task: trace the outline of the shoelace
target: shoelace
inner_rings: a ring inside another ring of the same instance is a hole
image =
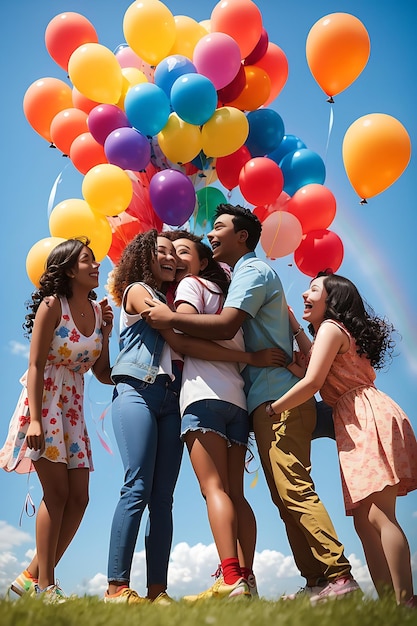
[[[216,579],[214,580],[216,580],[222,576],[222,569],[221,564],[219,564],[216,571],[212,574],[210,575]]]

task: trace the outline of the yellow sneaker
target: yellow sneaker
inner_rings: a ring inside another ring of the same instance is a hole
[[[110,594],[106,590],[104,597],[104,603],[117,603],[138,604],[142,603],[142,604],[150,602],[146,598],[140,597],[136,591],[127,587],[124,587],[114,594]]]
[[[220,576],[210,588],[196,595],[183,596],[183,600],[187,602],[194,602],[203,600],[214,599],[237,598],[244,598],[251,599],[251,594],[247,582],[242,578],[231,585],[226,584],[222,576]]]
[[[169,596],[166,592],[161,592],[152,602],[153,604],[157,604],[163,606],[167,606],[172,604],[175,603],[175,600]]]

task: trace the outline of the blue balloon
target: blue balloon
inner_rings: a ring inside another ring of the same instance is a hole
[[[294,135],[284,135],[281,142],[276,149],[266,155],[273,160],[279,165],[285,155],[300,149],[307,147],[301,139]]]
[[[264,156],[276,149],[280,144],[284,136],[284,123],[281,117],[276,111],[267,108],[265,109],[259,109],[251,111],[247,114],[247,118],[249,125],[249,132],[248,137],[245,143],[250,152],[252,157]]]
[[[192,73],[197,73],[197,71],[190,59],[182,55],[170,55],[162,60],[155,68],[154,77],[154,83],[164,91],[166,95],[170,98],[171,89],[176,79],[185,74]]]
[[[152,83],[140,83],[130,88],[127,93],[125,99],[125,112],[130,124],[144,135],[150,137],[155,135],[160,132],[167,122],[171,111],[169,101],[164,91],[159,87]]]
[[[280,163],[280,167],[284,177],[284,185],[283,190],[291,196],[300,188],[306,185],[314,183],[320,184],[324,183],[326,174],[324,162],[318,154],[311,150],[304,148],[285,155]]]
[[[199,126],[204,124],[211,118],[217,107],[217,93],[214,84],[206,77],[200,74],[188,73],[178,78],[174,83],[171,89],[171,105],[173,109],[181,119],[188,123]]]

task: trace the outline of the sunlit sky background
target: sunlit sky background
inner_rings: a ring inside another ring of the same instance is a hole
[[[415,104],[417,100],[415,27],[417,8],[414,0],[349,0],[302,0],[287,2],[257,1],[270,40],[280,46],[288,57],[289,80],[278,98],[269,106],[282,116],[286,134],[294,134],[326,161],[326,184],[337,200],[337,215],[330,228],[342,238],[346,254],[339,272],[351,278],[378,314],[390,318],[400,334],[395,359],[388,371],[378,374],[377,385],[402,405],[417,430],[416,402],[417,362],[417,338],[415,309],[416,235],[416,162],[414,154],[404,174],[388,189],[362,206],[344,171],[341,146],[345,132],[356,119],[369,113],[386,113],[398,119],[406,128],[414,146],[417,141]],[[56,203],[69,198],[81,198],[82,175],[30,127],[21,109],[24,93],[35,80],[49,76],[67,80],[65,73],[50,57],[44,45],[45,28],[54,16],[69,11],[81,13],[93,23],[101,43],[114,51],[124,40],[122,25],[124,13],[131,3],[126,0],[43,0],[39,2],[22,1],[1,3],[0,22],[3,61],[1,65],[2,105],[2,223],[3,311],[0,343],[2,360],[0,446],[7,434],[8,424],[20,392],[19,379],[27,365],[28,343],[23,335],[22,324],[32,287],[25,270],[26,255],[33,244],[48,235],[48,201],[57,175],[63,174],[54,199]],[[110,415],[100,425],[97,418],[110,402],[111,388],[100,386],[91,376],[86,378],[86,415],[93,446],[95,470],[91,477],[90,504],[77,536],[56,570],[65,592],[102,594],[105,589],[109,530],[122,479],[122,467],[113,438]],[[333,106],[334,122],[326,152],[331,107],[309,71],[304,47],[309,30],[320,18],[332,12],[349,12],[361,20],[370,35],[371,53],[368,64],[356,81],[336,98]],[[175,495],[173,549],[169,574],[169,592],[176,597],[202,590],[211,584],[210,574],[216,570],[217,558],[198,485],[185,455]],[[282,522],[270,500],[261,471],[256,486],[251,486],[255,474],[246,476],[247,494],[257,517],[258,537],[255,570],[261,595],[274,598],[303,584],[291,557]],[[35,474],[29,478],[0,472],[0,594],[29,561],[34,547],[34,518],[21,513],[28,490],[37,506],[41,494]],[[362,549],[350,519],[344,515],[335,442],[320,440],[312,443],[313,474],[316,487],[331,516],[360,583],[367,589],[370,583]],[[301,316],[301,294],[310,280],[296,268],[291,255],[271,263],[282,279],[287,296],[296,313]],[[417,497],[415,492],[398,500],[398,517],[408,537],[413,555],[414,571],[417,576]],[[198,21],[208,19],[216,3],[211,1],[167,0],[166,4],[173,15],[186,15]],[[145,575],[142,527],[134,562],[132,585],[141,594],[145,594]],[[103,296],[110,261],[105,258],[101,267],[99,296]],[[111,454],[100,444],[100,435],[109,444]],[[112,341],[112,359],[118,351],[115,336]],[[243,201],[234,190],[231,202]]]

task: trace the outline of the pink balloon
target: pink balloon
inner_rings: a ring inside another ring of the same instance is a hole
[[[92,109],[88,117],[88,129],[97,142],[104,145],[106,139],[110,133],[119,128],[131,126],[125,113],[118,106],[111,104],[100,104]]]
[[[115,53],[118,62],[121,68],[133,67],[142,70],[143,61],[129,46],[125,46],[121,45]]]
[[[234,39],[230,36],[224,33],[218,32],[214,32],[199,40],[195,46],[192,61],[198,72],[211,80],[217,91],[230,84],[236,76],[241,65],[241,61],[240,48]]]
[[[263,222],[261,237],[260,241],[267,258],[274,259],[282,257],[294,252],[296,248],[300,245],[302,238],[302,228],[298,219],[293,215],[284,211],[275,211],[268,216]]]

